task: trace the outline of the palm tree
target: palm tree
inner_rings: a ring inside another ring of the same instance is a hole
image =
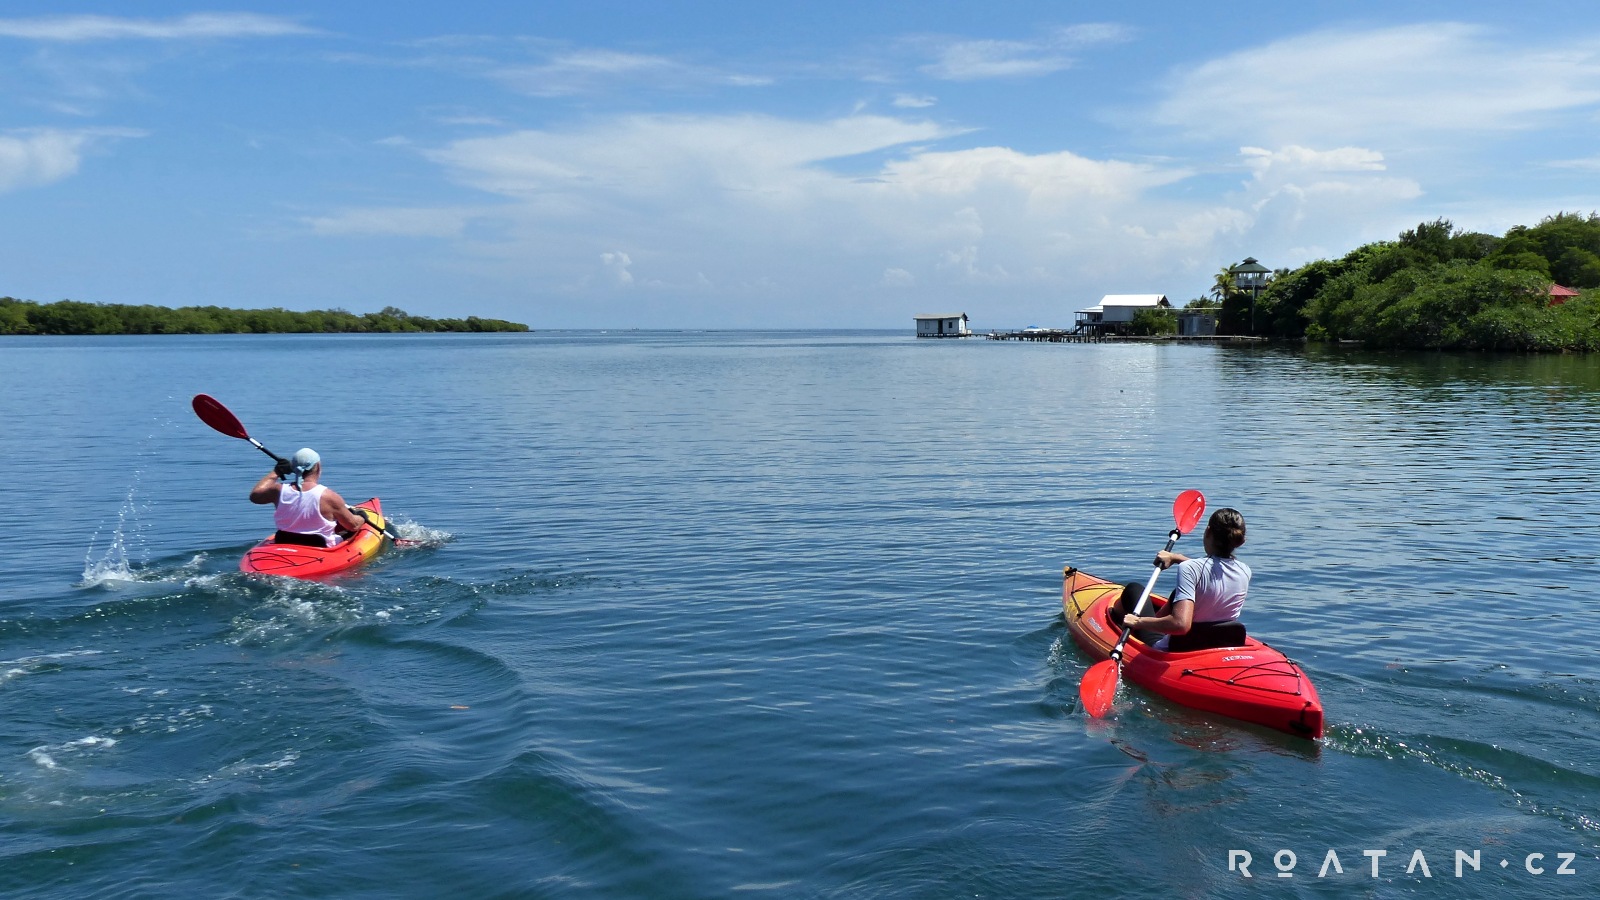
[[[1239,293],[1236,278],[1229,268],[1223,268],[1215,276],[1215,281],[1210,293],[1219,303],[1226,303],[1226,301]]]

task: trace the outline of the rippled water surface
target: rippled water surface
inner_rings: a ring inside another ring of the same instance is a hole
[[[1211,896],[1593,896],[1600,887],[1600,634],[1593,587],[1600,458],[1600,362],[1590,357],[1407,356],[1203,347],[919,341],[900,333],[579,333],[490,336],[274,336],[0,339],[0,452],[8,465],[0,562],[0,897],[942,897]],[[1171,499],[1190,487],[1249,519],[1250,627],[1309,671],[1328,709],[1329,737],[1316,744],[1192,713],[1128,686],[1109,720],[1086,719],[1076,689],[1090,661],[1070,642],[1059,612],[1064,561],[1117,581],[1143,577],[1170,524]],[[318,584],[240,576],[238,557],[272,525],[244,496],[271,461],[197,421],[187,403],[195,392],[215,394],[275,453],[319,449],[327,482],[352,500],[378,495],[409,541],[354,575]],[[1251,853],[1250,880],[1228,866],[1234,850]]]

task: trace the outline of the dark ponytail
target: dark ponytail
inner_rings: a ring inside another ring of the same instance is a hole
[[[1237,510],[1230,508],[1222,508],[1215,511],[1208,522],[1207,531],[1213,538],[1216,548],[1226,556],[1231,556],[1234,550],[1245,542],[1246,534],[1246,526],[1243,517]]]

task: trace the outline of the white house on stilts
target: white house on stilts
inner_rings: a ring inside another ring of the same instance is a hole
[[[1157,294],[1138,295],[1105,295],[1099,305],[1077,311],[1075,329],[1078,333],[1099,334],[1125,334],[1133,322],[1134,315],[1140,310],[1170,309],[1171,305],[1165,295]]]
[[[917,338],[951,338],[968,337],[972,335],[967,314],[963,313],[946,314],[920,314],[914,316],[917,329],[916,334]]]

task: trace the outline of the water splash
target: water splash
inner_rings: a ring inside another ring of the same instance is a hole
[[[105,551],[96,557],[100,539],[100,531],[98,527],[86,552],[84,568],[78,587],[102,587],[114,589],[128,583],[145,580],[131,557],[144,556],[144,546],[140,513],[148,510],[148,504],[137,499],[141,472],[136,470],[126,496],[118,511],[116,524]]]
[[[448,531],[428,527],[408,519],[389,517],[388,521],[404,543],[398,544],[400,548],[419,549],[430,549],[439,547],[454,539],[454,534]]]

